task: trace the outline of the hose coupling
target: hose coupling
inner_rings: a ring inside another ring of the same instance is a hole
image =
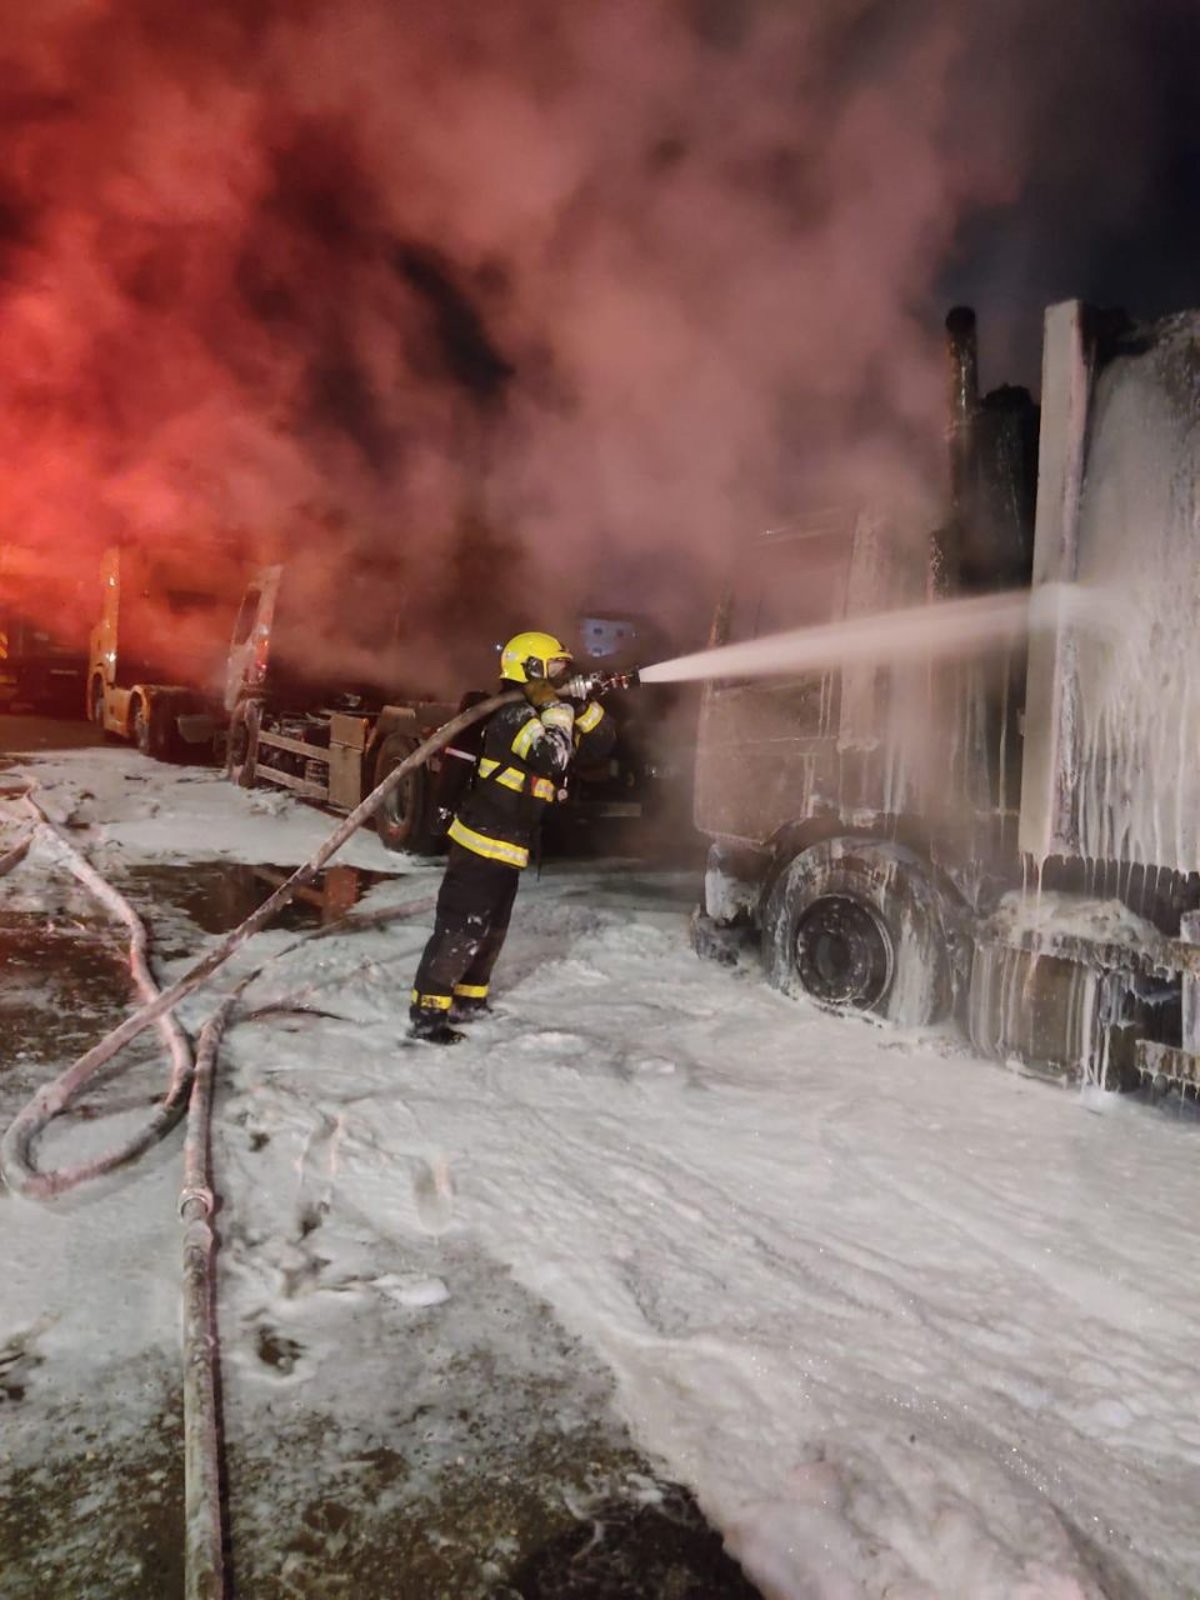
[[[215,1202],[212,1190],[205,1186],[188,1186],[180,1192],[178,1207],[180,1218],[185,1221],[194,1221],[210,1218],[214,1212]],[[189,1208],[194,1201],[201,1209],[201,1217],[189,1215]]]

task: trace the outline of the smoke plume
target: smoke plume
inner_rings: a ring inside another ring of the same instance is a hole
[[[1043,105],[1016,77],[1036,55],[1029,2],[1008,9],[1024,28],[998,29],[992,8],[941,0],[682,0],[563,5],[554,0],[211,0],[188,8],[166,0],[4,0],[0,98],[6,160],[0,178],[0,537],[36,545],[58,572],[57,619],[88,611],[72,584],[118,538],[187,550],[214,536],[237,541],[250,559],[283,556],[307,569],[309,591],[332,596],[346,560],[394,560],[410,612],[445,637],[501,619],[563,629],[583,602],[648,609],[677,626],[751,533],[810,504],[852,500],[930,509],[940,491],[939,283],[976,223],[1021,196]],[[991,82],[987,65],[1000,45],[1008,77]]]

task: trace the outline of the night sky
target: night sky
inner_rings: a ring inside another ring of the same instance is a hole
[[[1119,305],[1141,319],[1200,305],[1200,7],[1191,0],[1094,0],[1082,7],[1046,5],[1044,17],[1008,39],[1008,51],[993,56],[988,74],[993,92],[999,82],[1023,124],[1028,142],[1022,182],[1010,203],[963,222],[955,259],[938,285],[946,300],[964,300],[978,306],[989,380],[1037,384],[1041,309],[1061,299],[1079,297],[1101,305]],[[1033,54],[1039,58],[1036,72],[1023,65]]]

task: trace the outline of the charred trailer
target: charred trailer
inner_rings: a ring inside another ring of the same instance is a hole
[[[1041,413],[1023,390],[976,391],[973,316],[960,310],[948,318],[950,475],[946,519],[930,537],[907,537],[884,517],[859,511],[818,514],[759,539],[714,618],[714,644],[956,596],[1026,590],[1039,622],[1026,641],[955,663],[889,664],[884,640],[875,661],[797,678],[714,682],[704,689],[696,765],[696,826],[712,841],[695,938],[703,952],[728,956],[747,935],[758,942],[770,981],[832,1009],[868,1012],[918,1026],[952,1013],[981,1051],[1108,1087],[1199,1087],[1200,780],[1191,757],[1200,728],[1200,634],[1193,625],[1200,588],[1200,315],[1187,314],[1144,329],[1070,301],[1046,313]],[[1058,604],[1067,583],[1076,604]]]
[[[165,760],[192,754],[210,761],[225,727],[222,684],[229,631],[245,580],[246,564],[237,547],[216,540],[182,547],[117,546],[106,552],[101,563],[99,614],[89,640],[86,708],[89,719],[107,734],[133,741],[144,755]]]
[[[225,695],[229,723],[226,770],[231,780],[243,787],[274,786],[331,809],[349,812],[421,742],[461,708],[458,702],[425,694],[412,680],[400,573],[366,564],[350,566],[319,583],[300,570],[277,564],[258,569],[244,592],[229,642]],[[386,849],[427,853],[440,847],[444,828],[437,802],[439,779],[450,755],[442,754],[407,776],[375,818],[376,830]]]

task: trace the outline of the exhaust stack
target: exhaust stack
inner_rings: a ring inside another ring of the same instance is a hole
[[[947,437],[950,479],[950,502],[957,556],[961,562],[966,525],[971,512],[973,465],[976,459],[977,427],[980,409],[978,375],[977,316],[971,307],[960,306],[952,309],[946,319],[948,374]]]

